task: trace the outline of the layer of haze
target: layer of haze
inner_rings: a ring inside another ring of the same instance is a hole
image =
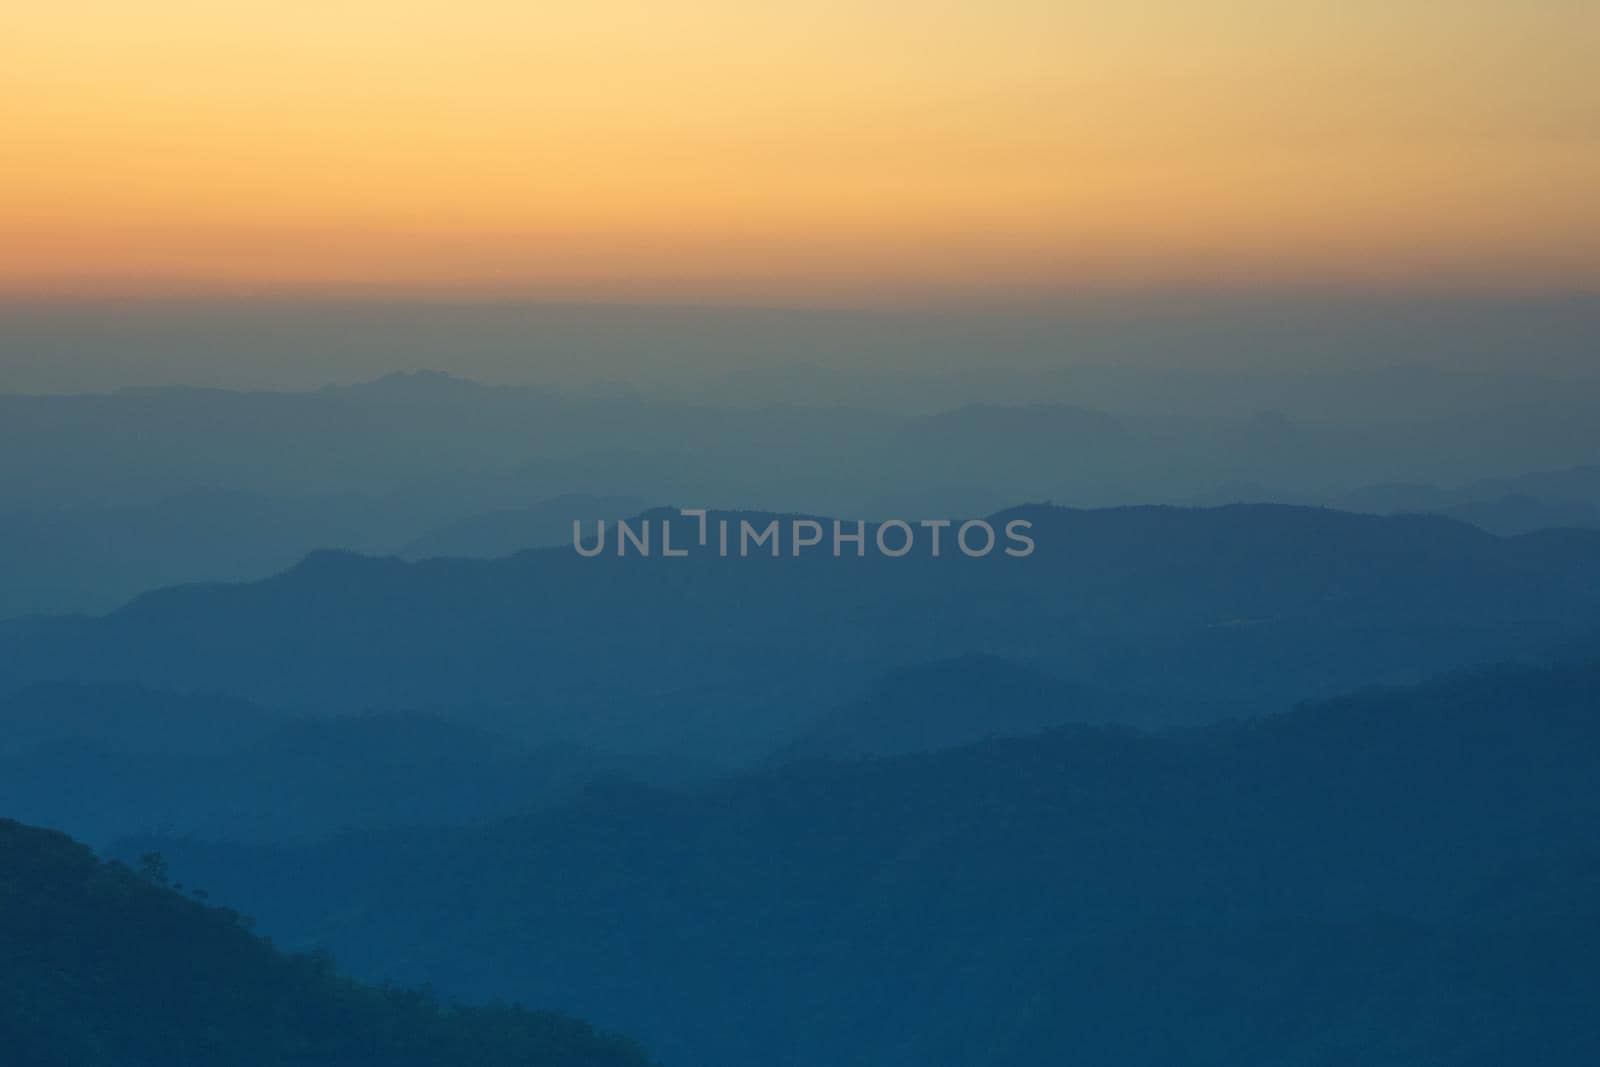
[[[493,384],[552,386],[607,395],[720,404],[814,404],[928,412],[975,401],[1016,404],[1055,402],[1129,410],[1188,412],[1277,410],[1309,416],[1409,415],[1593,395],[1600,386],[1600,298],[1577,295],[1421,296],[1148,293],[1074,298],[1033,310],[823,309],[468,302],[183,299],[0,301],[0,393],[98,392],[133,386],[306,389],[376,378],[397,370],[432,369]]]
[[[508,2],[275,4],[105,0],[91,4],[11,5],[0,18],[0,292],[25,296],[390,293],[531,299],[854,305],[935,299],[985,303],[1103,286],[1301,286],[1594,291],[1600,271],[1600,82],[1592,72],[1600,9],[1585,1],[1424,0],[1110,4],[1049,0],[752,4],[742,2],[530,4]]]

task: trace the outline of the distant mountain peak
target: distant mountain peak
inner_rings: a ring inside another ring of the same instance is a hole
[[[489,388],[481,382],[433,369],[418,369],[407,371],[395,371],[370,380],[340,387],[331,387],[323,391],[395,397],[426,397],[447,394],[457,395]]]
[[[309,574],[340,573],[356,568],[374,569],[380,567],[406,566],[404,561],[394,557],[372,555],[345,549],[315,549],[308,553],[296,564],[280,576],[293,574],[304,575]]]

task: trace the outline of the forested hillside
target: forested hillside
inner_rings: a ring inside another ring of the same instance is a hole
[[[10,1067],[168,1067],[199,1062],[211,1067],[619,1067],[645,1067],[647,1060],[633,1045],[563,1016],[508,1007],[475,1008],[442,1003],[423,993],[359,984],[338,975],[328,957],[284,954],[247,930],[248,922],[232,911],[207,906],[168,886],[158,857],[146,857],[142,872],[98,861],[89,850],[63,835],[0,819],[0,1059]]]

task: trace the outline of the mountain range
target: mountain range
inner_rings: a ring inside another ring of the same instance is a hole
[[[455,995],[521,997],[634,1033],[668,1064],[1007,1065],[1065,1061],[1089,1065],[1496,1064],[1512,1058],[1576,1067],[1600,1051],[1591,953],[1600,942],[1600,858],[1592,831],[1600,812],[1600,667],[1578,665],[1481,669],[1413,687],[1371,690],[1274,716],[1165,735],[1089,726],[899,757],[793,762],[694,789],[607,788],[541,813],[467,830],[392,829],[342,834],[318,845],[258,847],[164,839],[126,842],[128,856],[159,847],[183,877],[260,916],[263,926],[294,948],[326,947],[368,978],[428,979]]]
[[[0,395],[0,618],[34,613],[105,612],[143,591],[177,583],[262,579],[318,548],[406,556],[497,556],[569,540],[572,519],[622,518],[652,504],[805,511],[874,519],[944,518],[993,512],[1027,499],[1080,506],[1252,502],[1328,505],[1354,510],[1447,512],[1503,534],[1594,523],[1600,496],[1579,463],[1600,453],[1600,397],[1585,383],[1477,384],[1439,409],[1330,416],[1303,408],[1185,406],[1182,391],[1139,405],[1115,405],[1092,369],[1074,375],[988,400],[913,411],[875,394],[852,401],[753,404],[611,391],[487,385],[435,372],[393,374],[367,382],[303,392],[167,388],[70,395]],[[1449,375],[1395,372],[1390,385],[1451,391]],[[1194,381],[1196,393],[1222,388]]]
[[[104,617],[24,620],[0,625],[0,688],[42,681],[136,683],[154,690],[217,692],[300,713],[475,706],[521,737],[563,740],[615,751],[693,748],[708,759],[755,759],[889,669],[975,653],[1033,665],[1057,678],[1109,691],[1177,722],[1275,711],[1290,702],[1371,684],[1412,681],[1473,663],[1578,654],[1600,625],[1600,532],[1554,531],[1502,539],[1451,519],[1410,516],[1382,517],[1269,505],[1210,509],[1138,508],[1084,511],[1039,505],[996,514],[991,522],[1031,521],[1037,550],[1025,558],[932,553],[926,541],[905,558],[821,554],[721,558],[707,549],[681,559],[577,555],[570,547],[533,550],[500,560],[405,560],[324,552],[262,582],[174,587],[149,594]],[[765,524],[775,517],[745,513],[730,519]],[[692,526],[683,527],[676,543],[692,543]]]

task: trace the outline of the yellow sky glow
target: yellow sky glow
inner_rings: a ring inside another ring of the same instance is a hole
[[[0,15],[0,291],[15,293],[391,290],[663,299],[849,300],[918,293],[992,295],[1106,284],[1313,283],[1595,288],[1600,275],[1600,4],[1567,0],[1512,4],[1494,0],[1249,0],[1111,5],[1042,0],[675,3],[329,0],[321,4],[107,0],[12,6]]]

